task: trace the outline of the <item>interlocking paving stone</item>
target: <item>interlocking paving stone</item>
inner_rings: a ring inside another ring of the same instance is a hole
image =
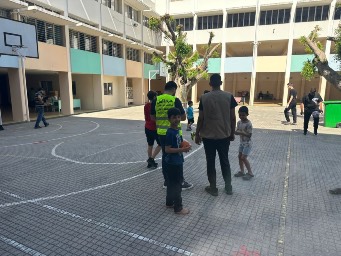
[[[230,196],[224,194],[218,156],[216,161],[219,196],[215,198],[204,192],[204,188],[207,184],[205,155],[203,148],[192,143],[192,154],[185,159],[184,174],[186,180],[194,184],[194,188],[182,193],[184,206],[190,208],[191,212],[188,216],[178,216],[165,207],[165,191],[162,187],[163,181],[161,169],[151,170],[146,167],[146,142],[144,133],[143,106],[106,111],[50,120],[50,127],[33,130],[31,123],[11,125],[0,133],[0,235],[39,253],[47,255],[184,255],[188,252],[197,255],[269,255],[277,255],[282,249],[278,239],[283,238],[283,255],[341,255],[341,208],[340,197],[328,194],[328,189],[341,186],[340,159],[341,131],[321,126],[318,136],[302,134],[302,119],[299,115],[297,126],[285,126],[280,123],[284,120],[282,107],[250,107],[250,115],[254,128],[252,153],[249,158],[256,177],[247,182],[239,178],[232,178],[234,194]],[[0,240],[0,255],[27,255],[26,251]],[[231,142],[230,157],[232,175],[239,170],[238,155],[238,137],[235,142]],[[190,133],[184,131],[184,137],[190,141]],[[288,187],[284,188],[285,178],[288,178]],[[162,160],[156,159],[160,166]],[[283,201],[286,207],[282,210]]]

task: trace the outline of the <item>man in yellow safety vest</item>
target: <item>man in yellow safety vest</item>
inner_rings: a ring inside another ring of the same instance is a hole
[[[175,95],[177,88],[177,84],[173,81],[168,81],[165,86],[164,94],[160,95],[152,102],[151,111],[151,118],[156,120],[157,132],[161,144],[162,150],[162,166],[164,166],[165,146],[165,142],[166,134],[167,130],[170,126],[168,119],[167,111],[171,108],[175,107],[179,109],[181,114],[181,121],[186,121],[186,114],[183,107],[181,102]],[[193,184],[188,183],[183,178],[182,190],[186,190],[192,188]],[[164,178],[164,188],[168,187],[167,186],[167,176],[165,171],[163,167],[162,171]],[[179,132],[182,136],[181,124],[179,124]]]

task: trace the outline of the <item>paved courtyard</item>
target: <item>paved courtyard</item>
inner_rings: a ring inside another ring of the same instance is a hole
[[[270,107],[262,106],[250,107],[250,118],[254,124],[253,150],[249,159],[255,176],[250,182],[234,177],[232,182],[234,193],[231,197],[223,192],[223,183],[217,158],[219,197],[213,197],[206,193],[203,188],[207,185],[205,153],[202,146],[192,144],[192,151],[186,155],[184,170],[186,180],[194,184],[194,188],[182,193],[184,206],[192,211],[188,216],[176,216],[172,210],[165,207],[165,191],[162,187],[163,179],[160,168],[153,170],[146,168],[146,142],[144,132],[143,107],[139,106],[61,118],[49,119],[50,127],[34,130],[33,123],[8,125],[0,134],[0,255],[149,255],[194,255],[261,256],[341,255],[341,196],[328,194],[329,189],[341,186],[341,129],[320,127],[318,136],[302,134],[303,118],[299,116],[297,126],[283,126],[283,108],[276,106]],[[239,170],[237,154],[239,144],[237,139],[230,147],[230,159],[232,174]],[[190,140],[189,132],[184,131],[185,139]]]

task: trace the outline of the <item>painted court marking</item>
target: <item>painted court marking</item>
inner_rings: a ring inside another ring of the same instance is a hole
[[[96,122],[92,121],[89,121],[97,125],[96,126],[96,127],[86,132],[72,135],[58,138],[51,139],[44,141],[47,142],[54,141],[63,139],[70,138],[87,134],[92,132],[99,128],[100,126],[101,125]],[[38,142],[29,142],[31,143],[18,144],[14,145],[0,146],[0,148],[4,148],[20,146],[36,144]]]
[[[0,241],[2,241],[9,245],[10,245],[17,249],[22,251],[27,254],[37,256],[45,256],[45,254],[40,253],[26,246],[15,241],[5,237],[1,235],[0,236]]]
[[[289,173],[290,167],[291,147],[291,141],[292,133],[290,133],[289,138],[287,154],[285,172],[284,184],[284,188],[281,205],[280,224],[277,241],[277,256],[282,256],[284,255],[285,235],[286,222],[287,210],[288,199]]]
[[[46,205],[43,204],[38,202],[34,202],[34,204],[36,204],[45,208],[66,216],[82,220],[82,221],[93,224],[100,227],[120,233],[138,240],[144,241],[151,244],[159,246],[159,247],[167,249],[177,253],[189,256],[193,255],[194,254],[190,252],[172,245],[167,244],[135,233],[131,232],[115,227],[109,225],[103,222],[101,222],[72,213],[52,206]],[[1,192],[7,195],[20,199],[26,199],[14,194],[8,192],[4,192],[0,190],[0,192]],[[41,254],[31,249],[27,247],[25,247],[28,253],[28,250],[32,250],[32,251],[37,253],[39,254],[30,254],[32,255],[43,256],[43,254]],[[14,244],[8,243],[13,240],[11,240],[7,243],[12,245]],[[13,241],[15,244],[16,242]],[[20,245],[19,243],[18,246]]]
[[[42,134],[46,134],[54,132],[59,130],[62,129],[63,126],[59,124],[52,124],[60,127],[54,130],[46,131],[48,132],[38,133],[31,134],[16,136],[7,136],[0,139],[2,140],[6,140],[16,138],[28,137],[33,136],[38,136]]]
[[[0,207],[1,208],[18,205],[29,203],[34,203],[46,200],[48,200],[70,196],[79,194],[87,192],[105,188],[108,187],[128,181],[143,176],[147,174],[152,173],[162,168],[160,167],[140,174],[134,176],[111,183],[98,186],[82,190],[59,195],[44,197],[16,202],[1,204]],[[185,158],[187,158],[199,150],[204,146],[200,145],[197,149],[186,155]],[[0,192],[11,194],[8,192],[4,191],[0,189]]]

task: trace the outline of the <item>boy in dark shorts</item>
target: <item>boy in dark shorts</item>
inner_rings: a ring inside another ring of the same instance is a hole
[[[184,143],[181,135],[180,135],[178,126],[181,120],[181,113],[179,109],[174,107],[169,109],[167,113],[170,124],[170,128],[167,129],[165,143],[165,154],[164,167],[167,174],[168,180],[167,185],[166,206],[169,208],[174,208],[174,213],[184,215],[189,213],[188,209],[182,207],[182,200],[181,195],[183,179],[183,163],[184,161],[183,152],[188,152],[191,148],[190,144],[184,145],[181,148],[181,144]]]
[[[188,107],[186,113],[187,111],[186,115],[187,114],[188,123],[186,131],[190,131],[192,130],[191,126],[194,122],[194,114],[193,109],[192,105],[193,107],[193,103],[192,101],[188,101]]]
[[[155,162],[155,157],[157,156],[161,149],[161,145],[159,139],[156,128],[156,123],[155,121],[151,119],[150,115],[151,107],[151,101],[155,99],[157,95],[155,91],[148,91],[147,95],[149,102],[145,104],[144,108],[145,122],[145,132],[147,140],[148,146],[147,150],[148,158],[147,163],[148,163],[147,167],[150,168],[157,168],[158,164],[158,163]],[[157,145],[153,153],[154,142],[156,141]]]

